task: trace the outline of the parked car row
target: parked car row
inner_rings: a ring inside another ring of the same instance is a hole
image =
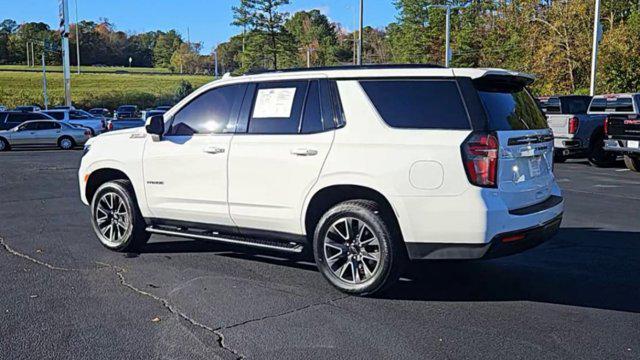
[[[608,166],[615,162],[619,154],[624,156],[626,165],[631,170],[640,171],[640,94],[610,94],[591,97],[571,95],[565,96],[539,97],[538,101],[541,108],[546,115],[548,123],[554,134],[554,158],[556,162],[563,162],[569,158],[587,158],[589,162],[595,166]]]

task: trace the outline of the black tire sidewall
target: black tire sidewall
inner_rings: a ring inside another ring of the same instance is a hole
[[[134,242],[134,228],[136,225],[136,213],[137,209],[127,189],[118,182],[107,182],[98,188],[93,197],[91,204],[91,220],[93,229],[101,244],[108,249],[115,251],[123,251],[132,249]],[[95,220],[95,214],[97,206],[97,202],[105,193],[113,192],[119,195],[124,201],[126,209],[129,215],[129,219],[130,225],[127,229],[125,235],[125,240],[120,245],[113,247],[105,243],[104,237],[101,233]]]
[[[2,149],[0,149],[0,151],[6,151],[10,150],[10,146],[8,142],[8,141],[3,138],[0,138],[0,143],[2,143],[4,145]]]
[[[366,207],[360,206],[353,202],[344,202],[330,209],[320,220],[314,234],[314,240],[313,244],[315,261],[321,273],[333,286],[346,293],[361,295],[366,295],[381,291],[387,287],[391,281],[392,282],[394,262],[398,257],[393,244],[392,234],[379,213],[375,213]],[[379,240],[380,248],[380,267],[374,277],[361,284],[350,284],[339,279],[328,266],[324,259],[323,240],[332,224],[338,220],[346,217],[351,217],[363,222],[373,231]]]

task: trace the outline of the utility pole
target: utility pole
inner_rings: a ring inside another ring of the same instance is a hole
[[[310,60],[311,54],[311,47],[309,46],[307,46],[306,53],[307,64],[307,68],[310,68],[311,66],[311,58]]]
[[[357,65],[362,65],[362,61],[363,39],[363,0],[359,0],[359,34],[358,38],[357,59]]]
[[[596,0],[595,7],[594,23],[593,36],[593,47],[592,54],[591,71],[590,94],[593,97],[596,93],[596,87],[597,65],[598,47],[600,39],[601,34],[600,17],[600,0]]]
[[[79,28],[78,19],[78,0],[75,0],[75,12],[76,22],[75,26],[76,38],[76,43],[77,63],[77,74],[81,74],[80,63],[80,44],[79,31],[78,26]]]
[[[68,0],[59,0],[59,5],[60,29],[62,40],[63,76],[64,80],[65,102],[65,106],[72,106],[71,97],[71,83],[70,66],[69,43],[69,21]]]
[[[27,66],[29,67],[31,63],[30,60],[30,49],[28,41],[26,44],[26,54]]]

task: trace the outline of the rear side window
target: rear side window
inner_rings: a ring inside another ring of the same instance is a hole
[[[360,84],[384,121],[390,126],[396,128],[421,129],[470,129],[470,123],[459,91],[456,82],[452,80],[363,80]]]
[[[43,130],[60,129],[61,127],[59,123],[57,123],[50,121],[45,121],[43,122],[38,122],[38,130]]]
[[[46,112],[44,113],[54,118],[55,119],[59,120],[63,120],[64,118],[64,112],[59,111],[57,112]]]
[[[185,136],[189,136],[199,134],[222,133],[232,131],[229,126],[235,126],[235,120],[233,114],[237,115],[244,93],[246,86],[242,84],[237,84],[213,89],[197,97],[185,106],[174,116],[172,124],[166,135]]]
[[[258,84],[254,98],[253,107],[248,127],[248,132],[255,134],[295,134],[299,132],[300,124],[305,97],[309,81],[287,81],[285,82],[268,82]]]
[[[494,131],[507,130],[521,130],[542,129],[549,128],[546,119],[533,98],[525,88],[518,88],[512,89],[506,88],[502,89],[498,88],[487,88],[479,87],[478,91],[489,121],[489,129]]]

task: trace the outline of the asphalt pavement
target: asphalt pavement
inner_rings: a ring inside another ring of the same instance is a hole
[[[571,359],[640,359],[640,175],[619,167],[599,169],[578,160],[556,165],[556,175],[566,198],[566,212],[560,233],[547,243],[519,255],[487,261],[413,263],[397,286],[375,298],[350,297],[336,291],[322,278],[312,262],[207,242],[154,235],[140,253],[119,254],[104,249],[92,233],[88,209],[79,200],[76,175],[81,151],[29,150],[0,153],[0,359],[233,359],[242,357],[252,359],[481,359]]]

